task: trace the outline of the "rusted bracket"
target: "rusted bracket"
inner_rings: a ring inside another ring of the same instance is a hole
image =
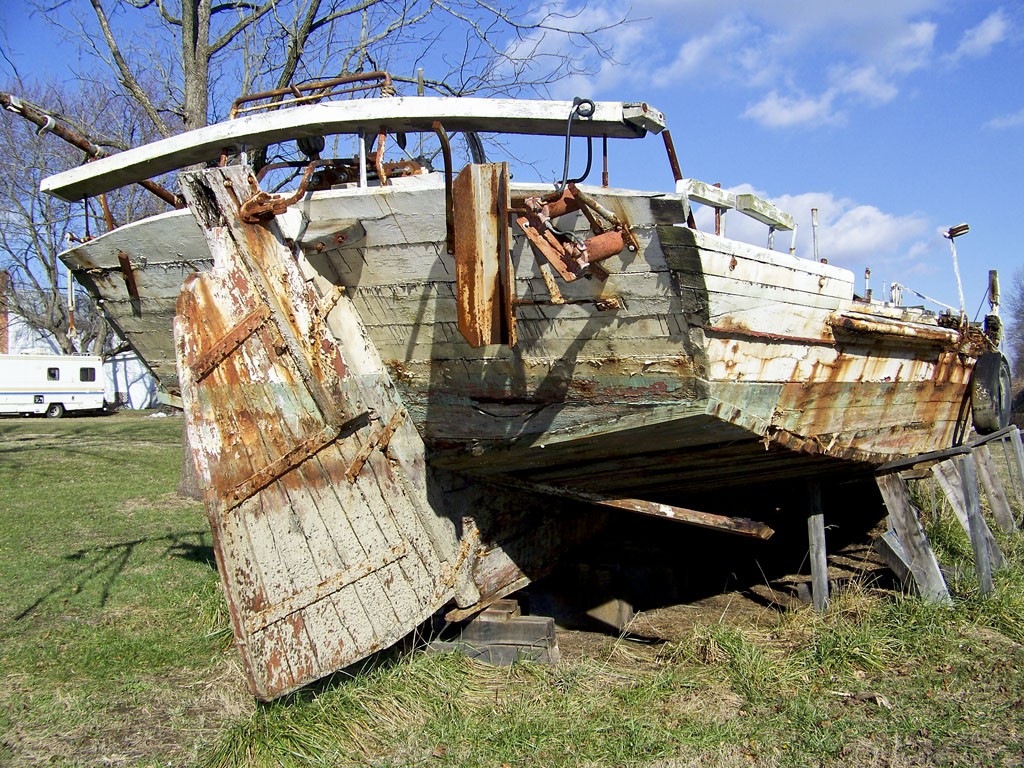
[[[123,251],[118,251],[117,256],[127,292],[134,305],[133,309],[136,315],[141,314],[141,309],[139,308],[140,296],[136,279],[134,268],[129,254]]]
[[[455,233],[454,210],[453,180],[452,159],[450,143],[447,134],[440,121],[434,121],[432,127],[440,142],[444,164],[445,182],[446,224],[446,241],[447,253],[455,254]]]
[[[318,309],[320,316],[326,318],[334,308],[346,290],[344,285],[337,285],[327,294],[321,297],[318,303]]]
[[[202,381],[246,340],[270,319],[270,312],[266,305],[262,305],[250,313],[237,324],[221,339],[198,358],[192,365],[196,382]]]
[[[591,198],[578,191],[571,183],[558,198],[552,199],[532,197],[525,200],[525,214],[516,218],[517,223],[529,240],[568,283],[586,274],[602,280],[607,278],[607,272],[597,267],[597,263],[620,253],[628,247],[630,251],[637,251],[638,244],[628,227],[613,214]],[[594,236],[583,240],[573,233],[559,230],[553,223],[557,217],[581,209],[591,225]],[[611,228],[605,229],[597,220],[598,216],[608,222]]]
[[[394,433],[407,415],[405,408],[400,408],[393,415],[385,427],[373,434],[361,448],[346,471],[346,477],[350,483],[354,482],[374,450],[380,447],[382,451],[386,451],[388,445]]]
[[[277,459],[256,472],[225,494],[225,513],[235,509],[248,499],[337,440],[348,436],[369,423],[369,413],[365,412],[341,426],[327,425],[321,431],[300,443]]]
[[[383,186],[389,185],[386,167],[383,161],[387,136],[386,132],[382,131],[378,133],[377,145],[374,158],[374,163],[380,185]]]
[[[240,205],[239,216],[242,221],[248,224],[256,224],[270,219],[286,211],[288,207],[297,202],[305,195],[310,179],[317,164],[315,160],[307,165],[306,170],[299,186],[293,195],[286,198],[259,190]]]
[[[765,540],[774,535],[774,530],[764,523],[745,518],[719,515],[671,505],[630,498],[613,498],[590,492],[564,487],[526,481],[506,475],[487,475],[485,480],[526,491],[556,496],[661,518],[709,529]]]

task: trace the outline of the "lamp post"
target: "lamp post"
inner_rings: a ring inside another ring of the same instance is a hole
[[[951,227],[942,235],[950,240],[954,270],[958,291],[960,306],[960,321],[962,326],[965,320],[965,304],[962,285],[954,239],[969,232],[969,225],[965,223],[961,224]]]

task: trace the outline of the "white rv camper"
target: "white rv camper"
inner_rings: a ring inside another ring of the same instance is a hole
[[[0,355],[0,414],[45,415],[52,418],[58,418],[71,411],[101,411],[104,407],[105,378],[102,358],[98,356],[38,354],[18,354],[14,355]]]

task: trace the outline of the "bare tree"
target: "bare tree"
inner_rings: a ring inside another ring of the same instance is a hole
[[[89,296],[82,289],[70,284],[66,268],[59,261],[58,254],[69,246],[69,239],[83,239],[100,233],[105,226],[152,212],[152,204],[136,190],[125,190],[100,204],[96,199],[72,206],[39,193],[40,179],[81,162],[81,153],[29,122],[12,116],[0,121],[0,268],[8,273],[7,308],[32,328],[50,335],[63,352],[102,352],[111,340],[109,329]],[[14,102],[32,109],[35,103],[46,103],[48,108],[38,110],[64,122],[98,125],[130,139],[135,138],[134,116],[123,98],[93,91],[87,105],[80,97],[69,98],[57,88],[33,89],[17,82],[11,90],[20,94]],[[125,148],[124,139],[97,139],[109,149]],[[75,314],[69,310],[69,291],[73,291]]]
[[[427,68],[426,87],[440,93],[506,95],[541,91],[564,78],[589,72],[609,54],[602,37],[625,20],[587,22],[586,11],[559,13],[557,4],[538,11],[509,0],[66,0],[38,0],[37,8],[47,14],[58,6],[76,12],[75,23],[64,25],[66,36],[90,58],[105,63],[125,92],[140,105],[158,133],[165,135],[202,126],[226,114],[232,94],[279,88],[310,79],[383,69],[410,83],[418,66]]]
[[[1006,304],[1009,311],[1005,327],[1005,346],[1007,354],[1010,360],[1015,384],[1015,391],[1019,390],[1024,383],[1024,267],[1015,273]]]

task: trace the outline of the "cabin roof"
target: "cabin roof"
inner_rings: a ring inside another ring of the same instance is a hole
[[[539,135],[564,135],[572,101],[430,97],[383,97],[306,105],[237,118],[174,136],[88,163],[42,180],[41,190],[69,201],[101,193],[191,165],[215,160],[227,149],[262,146],[306,136],[357,133],[432,131],[433,121],[440,121],[447,131]],[[618,138],[641,138],[650,130],[658,133],[664,126],[663,113],[642,103],[596,102],[593,117],[573,121],[573,135]]]

